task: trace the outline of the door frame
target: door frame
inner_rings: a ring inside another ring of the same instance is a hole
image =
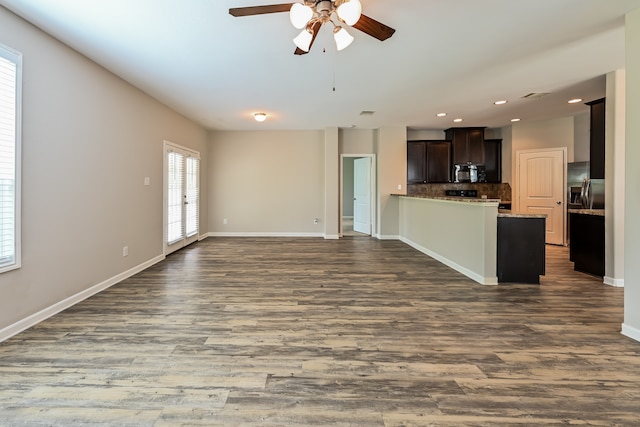
[[[518,212],[521,210],[520,203],[520,158],[521,154],[531,154],[562,151],[563,155],[563,166],[562,187],[561,191],[562,197],[562,203],[564,211],[563,218],[563,246],[567,246],[567,223],[566,212],[567,202],[566,198],[567,194],[567,178],[566,174],[568,158],[567,157],[567,147],[551,147],[549,148],[531,149],[521,150],[517,150],[515,154],[515,160],[516,164],[515,171],[516,171],[513,184],[513,188],[512,203],[515,197],[514,211]]]
[[[345,158],[370,158],[370,206],[371,212],[370,217],[371,227],[370,225],[371,232],[370,236],[374,236],[377,232],[376,227],[376,214],[377,198],[376,193],[377,183],[376,154],[340,154],[339,199],[339,237],[343,237],[343,222],[344,202],[343,198],[344,194],[344,162]]]
[[[168,150],[174,149],[188,153],[192,156],[197,158],[201,161],[201,157],[198,151],[164,139],[163,144],[163,198],[163,225],[162,223],[163,230],[162,237],[163,251],[164,257],[190,244],[200,240],[200,221],[198,221],[198,229],[195,235],[189,237],[185,236],[182,243],[174,249],[170,251],[168,249],[167,239],[168,233],[168,197],[167,154]],[[198,175],[198,218],[200,215],[200,178]],[[199,175],[201,170],[200,168],[199,168]]]

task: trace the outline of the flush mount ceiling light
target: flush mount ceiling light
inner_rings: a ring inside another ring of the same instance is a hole
[[[515,118],[511,119],[511,122],[518,122],[522,119],[518,118]]]
[[[343,25],[348,25],[382,41],[392,36],[396,30],[362,14],[362,8],[360,0],[304,0],[299,2],[235,8],[228,9],[230,14],[237,17],[282,12],[289,12],[290,21],[295,28],[303,31],[292,40],[297,47],[295,54],[300,55],[308,53],[322,25],[330,22],[333,26],[333,33],[337,50],[343,50],[353,42],[354,37],[347,32]]]
[[[267,114],[262,112],[256,112],[258,113],[254,113],[254,119],[259,122],[263,122],[266,120],[267,116]]]
[[[463,119],[461,118],[457,118],[453,120],[453,122],[458,123],[463,121]]]
[[[436,116],[439,117],[444,117],[448,114],[446,113],[437,113]]]
[[[574,104],[579,103],[583,101],[583,99],[577,98],[573,99],[572,99],[567,102],[570,104]]]
[[[503,105],[507,103],[509,101],[505,100],[498,100],[500,101],[496,101],[495,100],[494,105]]]

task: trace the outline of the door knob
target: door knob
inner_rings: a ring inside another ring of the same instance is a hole
[[[561,205],[563,203],[561,201],[557,201],[556,203],[557,205]]]

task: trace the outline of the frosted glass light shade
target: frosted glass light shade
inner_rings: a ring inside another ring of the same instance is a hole
[[[340,19],[341,19],[348,25],[353,26],[360,18],[362,10],[361,4],[359,0],[350,0],[346,2],[341,4],[337,9],[337,13]]]
[[[312,34],[305,29],[298,35],[298,36],[293,39],[294,44],[303,51],[308,52],[310,48],[310,46],[312,39]]]
[[[259,122],[263,122],[266,120],[267,116],[267,114],[265,113],[255,113],[254,116],[255,120]]]
[[[344,28],[338,27],[334,33],[334,37],[338,52],[349,46],[353,41],[354,37],[349,34]]]
[[[300,29],[304,28],[313,15],[313,11],[311,8],[300,3],[294,3],[290,10],[290,20],[292,24],[295,28]]]

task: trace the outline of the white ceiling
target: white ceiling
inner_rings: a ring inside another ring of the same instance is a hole
[[[207,128],[225,130],[290,129],[319,129],[330,127],[374,128],[397,125],[418,129],[443,129],[453,126],[503,127],[514,117],[527,121],[567,116],[587,110],[583,104],[569,105],[566,100],[576,97],[589,101],[604,96],[604,73],[624,67],[624,13],[640,7],[640,0],[362,0],[363,13],[396,29],[395,35],[383,43],[355,29],[348,29],[356,40],[342,52],[336,52],[329,28],[323,27],[309,55],[295,56],[292,40],[299,31],[292,27],[286,13],[235,18],[228,14],[228,8],[287,2],[274,0],[0,0],[1,4],[119,76]],[[267,121],[260,124],[251,119],[256,110],[270,114]],[[521,98],[531,92],[550,92],[546,97],[534,100]],[[507,105],[493,106],[493,101],[507,99]],[[363,110],[376,111],[372,116],[361,116]],[[447,118],[436,118],[438,112],[448,112]],[[464,122],[454,125],[453,118],[462,117]]]

